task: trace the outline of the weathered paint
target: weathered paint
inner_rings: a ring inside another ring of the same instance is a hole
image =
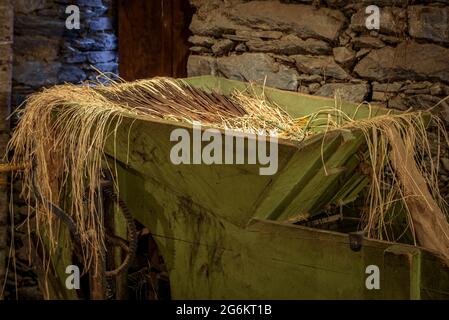
[[[173,299],[330,299],[449,298],[449,270],[446,264],[429,252],[415,247],[365,239],[360,252],[350,250],[348,235],[297,226],[284,222],[298,215],[314,213],[327,204],[353,200],[367,180],[355,171],[358,161],[354,154],[363,150],[363,141],[360,132],[333,131],[326,134],[322,133],[300,143],[281,142],[279,146],[279,170],[274,176],[260,176],[257,165],[175,165],[170,162],[169,156],[172,145],[169,138],[172,130],[181,127],[192,130],[190,125],[159,120],[149,121],[124,117],[116,136],[117,140],[108,142],[106,148],[112,165],[116,166],[121,196],[137,220],[149,228],[158,245],[168,268]],[[299,117],[326,106],[331,100],[278,91],[265,88],[265,93],[290,113]],[[245,83],[206,77],[188,80],[191,84],[229,93],[234,87],[245,88]],[[367,265],[377,265],[380,269],[380,290],[368,290],[365,285]],[[361,109],[358,116],[386,112],[382,108]],[[348,112],[358,109],[354,104],[344,104]],[[323,168],[323,160],[328,170],[327,176]]]
[[[430,253],[415,247],[365,239],[361,251],[355,252],[350,249],[348,235],[297,226],[290,224],[253,218],[247,226],[238,226],[193,203],[175,190],[170,189],[154,180],[142,177],[137,173],[119,166],[121,193],[136,218],[150,229],[168,266],[173,298],[178,299],[376,299],[449,298],[449,269]],[[367,265],[377,265],[380,269],[380,290],[368,290],[365,285]],[[390,254],[398,247],[405,251],[418,252],[411,266],[409,260],[393,260]],[[439,276],[439,281],[431,281],[435,270]],[[422,290],[425,294],[419,295]]]

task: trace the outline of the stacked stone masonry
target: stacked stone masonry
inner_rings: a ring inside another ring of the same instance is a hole
[[[239,80],[253,81],[275,87],[309,94],[333,97],[337,92],[344,99],[356,102],[372,101],[402,110],[410,108],[425,108],[433,105],[449,94],[449,1],[411,0],[373,0],[367,1],[317,0],[290,1],[196,0],[191,3],[198,8],[190,27],[193,34],[190,38],[192,52],[188,64],[188,75],[193,76],[211,74]],[[368,5],[377,5],[380,10],[380,29],[370,30],[366,26],[366,21],[370,14],[365,11]],[[449,105],[443,101],[436,110],[449,122]]]
[[[118,73],[117,50],[117,40],[114,23],[114,12],[111,0],[15,0],[15,30],[14,53],[13,82],[13,107],[21,104],[26,96],[42,87],[62,83],[81,83],[82,81],[95,79],[98,73],[95,69],[105,72]],[[66,29],[66,19],[71,15],[65,11],[69,5],[77,5],[80,12],[80,29]]]

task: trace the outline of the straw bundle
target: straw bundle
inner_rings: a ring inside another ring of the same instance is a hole
[[[68,84],[45,89],[42,93],[34,94],[27,99],[26,106],[19,114],[20,121],[9,144],[9,152],[13,152],[12,163],[34,163],[36,167],[35,177],[41,194],[44,198],[64,208],[71,216],[78,228],[83,254],[83,262],[87,269],[93,264],[97,267],[96,256],[105,245],[104,232],[102,225],[103,218],[97,207],[97,196],[100,191],[100,169],[105,162],[104,143],[120,124],[124,115],[150,120],[158,118],[174,121],[187,122],[200,121],[204,124],[245,130],[259,123],[258,128],[263,128],[267,133],[283,121],[289,121],[286,126],[286,132],[297,132],[289,127],[295,125],[282,110],[275,106],[269,107],[267,102],[237,94],[231,97],[196,89],[182,82],[169,79],[156,78],[132,83],[113,83],[107,86],[101,84],[77,86]],[[51,251],[56,248],[57,239],[55,219],[52,213],[40,206],[36,211],[37,231],[41,230],[40,226],[45,226],[46,235],[50,240]],[[32,191],[33,181],[32,169],[28,167],[23,174],[23,195],[31,204],[33,197]],[[263,110],[263,119],[257,117],[254,110],[259,107]],[[249,108],[256,102],[258,107]],[[251,125],[252,118],[256,118]]]
[[[46,89],[41,93],[33,95],[27,100],[26,107],[21,113],[21,119],[9,144],[9,150],[15,152],[11,162],[16,164],[36,162],[37,166],[37,181],[42,195],[51,201],[64,207],[78,226],[86,268],[97,266],[96,259],[100,250],[104,245],[103,218],[97,209],[96,202],[100,184],[100,169],[105,162],[104,145],[108,137],[114,134],[124,115],[150,120],[157,118],[186,122],[200,121],[205,125],[256,132],[277,130],[280,137],[301,141],[311,135],[315,120],[328,118],[324,131],[357,128],[364,132],[368,146],[372,171],[368,200],[370,208],[363,226],[372,238],[382,238],[386,233],[385,220],[395,201],[405,202],[409,225],[420,244],[440,252],[449,259],[449,234],[444,201],[439,194],[436,181],[437,169],[434,165],[429,173],[417,158],[420,154],[430,154],[423,117],[418,113],[409,113],[401,115],[389,115],[356,122],[336,108],[330,108],[300,119],[293,119],[280,108],[262,96],[238,92],[228,96],[196,89],[181,81],[159,78],[129,83],[114,83],[108,86],[103,85],[87,86],[64,85]],[[56,239],[54,234],[55,218],[44,208],[37,208],[36,221],[38,226],[45,225],[52,243],[51,250],[55,249]],[[31,201],[32,172],[29,167],[24,173],[24,197]],[[396,173],[389,183],[385,173],[388,169]],[[429,227],[441,233],[435,237]]]
[[[406,224],[410,230],[403,230],[402,234],[409,231],[413,238],[414,243],[442,254],[445,258],[449,260],[449,239],[448,204],[439,192],[438,181],[438,171],[439,155],[433,160],[424,118],[420,112],[411,112],[392,116],[388,115],[359,121],[345,125],[345,127],[354,127],[363,131],[367,143],[371,169],[371,180],[368,201],[368,211],[365,217],[365,228],[369,237],[393,241],[397,238],[392,238],[390,230],[399,206],[399,214],[405,214]],[[440,119],[432,116],[432,120],[436,125],[447,146],[449,146],[449,140],[444,125]]]

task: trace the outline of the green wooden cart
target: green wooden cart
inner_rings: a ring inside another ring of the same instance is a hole
[[[279,140],[278,172],[273,175],[260,175],[258,165],[174,165],[169,157],[174,142],[170,142],[170,133],[177,128],[193,129],[190,125],[163,120],[147,121],[125,116],[118,130],[115,141],[107,143],[106,152],[117,166],[120,195],[137,221],[149,229],[167,266],[172,298],[179,299],[449,299],[449,264],[433,253],[415,246],[371,240],[359,235],[302,226],[295,223],[303,217],[319,214],[326,207],[354,202],[368,181],[359,168],[364,146],[364,137],[356,130],[343,130],[317,134],[299,143]],[[335,100],[266,88],[258,88],[265,91],[266,96],[295,117],[309,114],[321,108],[334,105]],[[249,84],[210,76],[186,79],[191,85],[228,94],[236,88],[243,90]],[[378,107],[359,106],[343,102],[341,108],[346,112],[361,118],[383,114],[388,110]],[[380,288],[373,288],[369,285],[371,270],[379,269]],[[73,293],[68,292],[63,297],[74,298]],[[327,174],[322,167],[325,162]]]

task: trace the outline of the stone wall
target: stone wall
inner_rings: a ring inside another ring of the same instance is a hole
[[[115,0],[14,0],[14,26],[12,103],[13,107],[19,106],[28,95],[45,87],[67,82],[72,83],[80,83],[85,80],[94,79],[98,76],[97,69],[103,72],[118,73],[118,43],[115,31]],[[14,235],[14,244],[16,273],[11,269],[7,277],[5,299],[42,299],[38,286],[34,267],[29,262],[26,224],[22,224],[28,215],[28,206],[19,196],[21,188],[21,181],[17,179],[13,184],[13,194],[14,200],[13,207],[14,225],[23,227],[16,228]],[[80,29],[67,30],[65,21],[69,15],[65,12],[68,5],[77,5],[80,10]]]
[[[103,72],[118,73],[117,52],[117,38],[114,30],[114,9],[112,0],[15,0],[15,26],[13,85],[13,105],[18,106],[28,94],[43,87],[66,82],[77,83],[90,79],[94,79],[98,75],[95,68]],[[66,12],[67,5],[78,5],[80,12],[80,29],[67,29],[65,23],[68,16]]]
[[[266,85],[311,94],[333,97],[337,90],[343,99],[361,102],[365,100],[378,102],[394,108],[404,110],[410,107],[421,108],[432,106],[449,94],[449,1],[411,0],[377,0],[345,1],[341,0],[257,1],[231,0],[227,1],[215,0],[210,1],[194,0],[192,4],[198,8],[190,27],[194,35],[189,39],[192,44],[188,70],[190,76],[209,74],[218,75],[233,79],[255,81],[262,84],[266,76]],[[380,9],[380,30],[368,30],[365,23],[368,16],[365,11],[368,5],[377,5]],[[442,116],[449,122],[449,105],[444,102],[437,107]]]

